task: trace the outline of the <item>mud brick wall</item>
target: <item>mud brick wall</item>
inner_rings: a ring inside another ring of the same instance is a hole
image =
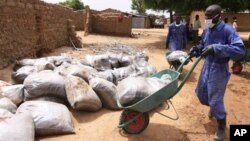
[[[35,10],[31,2],[27,0],[22,2],[14,0],[0,0],[0,68],[6,66],[12,61],[12,62],[16,59],[22,58],[28,56],[34,56],[36,51],[36,44],[38,37],[36,33],[36,27]],[[34,2],[35,0],[31,1]]]
[[[40,7],[38,11],[37,9],[37,13],[38,19],[39,17],[41,21],[40,24],[40,28],[39,39],[41,39],[41,45],[38,49],[43,51],[41,52],[48,52],[54,49],[62,46],[69,45],[68,35],[68,27],[67,29],[68,24],[67,23],[69,19],[72,20],[72,24],[74,25],[76,30],[83,30],[84,28],[84,11],[74,11],[70,8],[65,7],[58,5],[50,4],[42,2],[40,2]]]
[[[233,17],[237,17],[238,32],[239,31],[250,31],[250,14],[248,13],[236,13],[238,14],[230,13],[223,13],[222,16],[223,21],[225,19],[223,18],[228,18],[229,23],[231,23],[232,25],[233,21]]]
[[[79,11],[75,12],[72,9],[53,4],[49,4],[39,0],[0,0],[0,69],[9,65],[10,63],[15,61],[15,60],[27,57],[37,57],[40,53],[50,51],[56,48],[63,46],[69,45],[67,23],[68,19],[73,20],[72,24],[75,24],[76,29],[80,30],[84,29],[84,11],[80,12]]]
[[[76,10],[73,18],[75,19],[72,19],[76,28],[76,31],[84,30],[84,26],[86,21],[86,16],[85,18],[86,15],[85,10],[78,10],[77,12]]]
[[[53,5],[45,3],[41,3],[40,5],[39,12],[37,12],[37,15],[40,20],[39,22],[40,26],[39,38],[41,42],[40,44],[39,51],[44,52],[48,52],[54,49],[62,46],[69,45],[67,27],[67,20],[74,16],[72,15],[74,14],[72,10],[67,8],[55,5]]]
[[[117,12],[116,13],[108,12],[102,12],[92,11],[92,32],[102,34],[114,35],[121,36],[131,36],[132,24],[132,17],[130,16],[127,17],[125,16],[122,21],[120,21],[118,20],[118,16],[121,14]]]

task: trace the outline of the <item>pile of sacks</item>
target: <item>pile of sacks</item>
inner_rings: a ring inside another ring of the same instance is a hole
[[[37,99],[33,101],[27,101],[23,102],[25,97],[24,94],[24,85],[13,85],[0,81],[0,131],[1,129],[0,136],[0,141],[6,141],[4,140],[13,141],[19,140],[26,141],[34,141],[35,136],[51,135],[62,134],[75,133],[74,128],[70,113],[68,109],[65,105],[47,100],[45,100],[45,96],[43,99]]]
[[[124,105],[128,105],[136,102],[152,94],[171,82],[171,77],[166,75],[159,79],[150,76],[156,73],[155,67],[148,63],[148,57],[143,52],[136,55],[129,55],[106,53],[108,54],[94,56],[88,55],[83,60],[79,60],[67,55],[48,57],[36,59],[24,59],[16,63],[12,74],[12,78],[18,84],[12,85],[4,82],[0,82],[0,130],[6,132],[0,132],[0,139],[6,139],[13,140],[17,139],[30,140],[34,140],[34,136],[74,133],[74,128],[68,106],[75,110],[96,112],[103,107],[112,110],[119,110],[117,101]],[[18,124],[21,120],[23,124]]]

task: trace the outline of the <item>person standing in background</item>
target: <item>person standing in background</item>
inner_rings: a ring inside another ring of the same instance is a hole
[[[185,20],[186,22],[185,27],[186,25],[187,39],[189,41],[191,41],[192,37],[191,38],[192,35],[191,34],[192,30],[190,30],[190,21],[189,17],[186,17]]]
[[[233,17],[233,28],[237,31],[238,30],[237,19],[236,17]]]
[[[189,28],[190,34],[190,41],[193,41],[193,24],[190,24]]]
[[[199,32],[199,28],[201,28],[201,23],[199,19],[199,15],[196,15],[195,18],[195,20],[193,24],[193,43],[196,44],[198,43],[199,35],[198,37]]]
[[[168,33],[166,41],[166,48],[170,48],[171,51],[180,50],[181,50],[186,47],[187,41],[187,37],[186,26],[181,23],[181,17],[179,15],[175,15],[175,22],[174,22],[169,26]]]

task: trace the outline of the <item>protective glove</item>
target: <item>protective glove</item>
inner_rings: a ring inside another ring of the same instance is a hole
[[[193,57],[194,56],[198,57],[199,51],[198,47],[194,46],[190,49],[190,50],[188,54]]]
[[[201,56],[205,57],[209,55],[212,55],[214,52],[213,45],[209,45],[205,47],[202,51]]]

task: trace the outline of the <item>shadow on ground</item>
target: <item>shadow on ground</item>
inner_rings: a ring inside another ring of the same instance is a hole
[[[190,140],[185,133],[181,130],[173,126],[167,125],[166,124],[150,123],[148,127],[148,128],[145,129],[141,134],[135,135],[126,134],[124,131],[120,130],[120,134],[123,136],[128,138],[128,141],[190,141]]]
[[[73,116],[77,121],[79,123],[85,123],[90,122],[96,120],[96,119],[101,117],[102,115],[117,112],[115,111],[110,110],[103,108],[100,111],[96,112],[91,112],[79,111],[71,110],[71,112]],[[81,118],[84,117],[86,118]],[[121,110],[120,111],[121,113]]]

